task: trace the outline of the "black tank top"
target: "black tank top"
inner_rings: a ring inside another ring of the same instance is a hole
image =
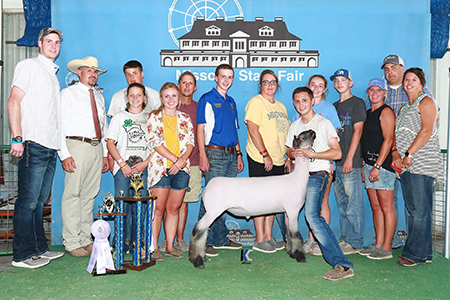
[[[372,113],[371,109],[367,110],[367,115],[366,120],[364,124],[363,131],[360,142],[361,144],[362,155],[365,163],[372,166],[374,165],[379,155],[384,139],[381,126],[380,119],[381,112],[386,108],[391,109],[390,107],[385,104],[373,112]],[[392,160],[392,155],[390,150],[389,153],[382,165],[383,168],[391,172],[394,172],[394,170],[391,166]]]

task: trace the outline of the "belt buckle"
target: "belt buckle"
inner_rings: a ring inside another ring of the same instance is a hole
[[[97,146],[100,142],[101,141],[97,138],[95,138],[91,139],[91,143],[90,141],[91,146]]]

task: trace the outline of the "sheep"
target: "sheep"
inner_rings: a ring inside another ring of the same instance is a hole
[[[287,231],[287,253],[298,262],[306,263],[305,254],[303,250],[303,242],[298,227],[298,218],[300,211],[304,205],[307,185],[309,178],[309,159],[302,157],[297,157],[295,161],[295,169],[292,173],[280,176],[258,177],[247,178],[241,177],[236,178],[218,177],[212,179],[205,188],[203,198],[206,213],[200,221],[194,227],[190,241],[189,258],[196,268],[204,269],[206,260],[205,248],[209,226],[225,211],[237,216],[245,216],[248,220],[251,216],[255,216],[285,212]],[[294,137],[293,148],[310,148],[316,136],[314,130],[307,130]]]

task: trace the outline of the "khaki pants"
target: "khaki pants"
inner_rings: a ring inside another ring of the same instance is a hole
[[[72,251],[80,247],[87,246],[92,242],[90,228],[93,221],[93,215],[94,199],[99,192],[102,172],[103,156],[101,144],[92,147],[89,143],[73,140],[66,140],[67,146],[75,162],[76,168],[74,173],[65,172],[64,191],[61,206],[63,230],[62,229],[63,239],[63,243],[67,251]]]

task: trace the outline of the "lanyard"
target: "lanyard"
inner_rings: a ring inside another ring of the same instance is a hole
[[[399,119],[398,125],[395,132],[395,136],[397,136],[397,134],[404,117],[409,110],[419,98],[422,94],[423,96],[423,92],[421,92],[410,106],[408,103],[407,103],[401,111],[401,112],[405,111]]]

